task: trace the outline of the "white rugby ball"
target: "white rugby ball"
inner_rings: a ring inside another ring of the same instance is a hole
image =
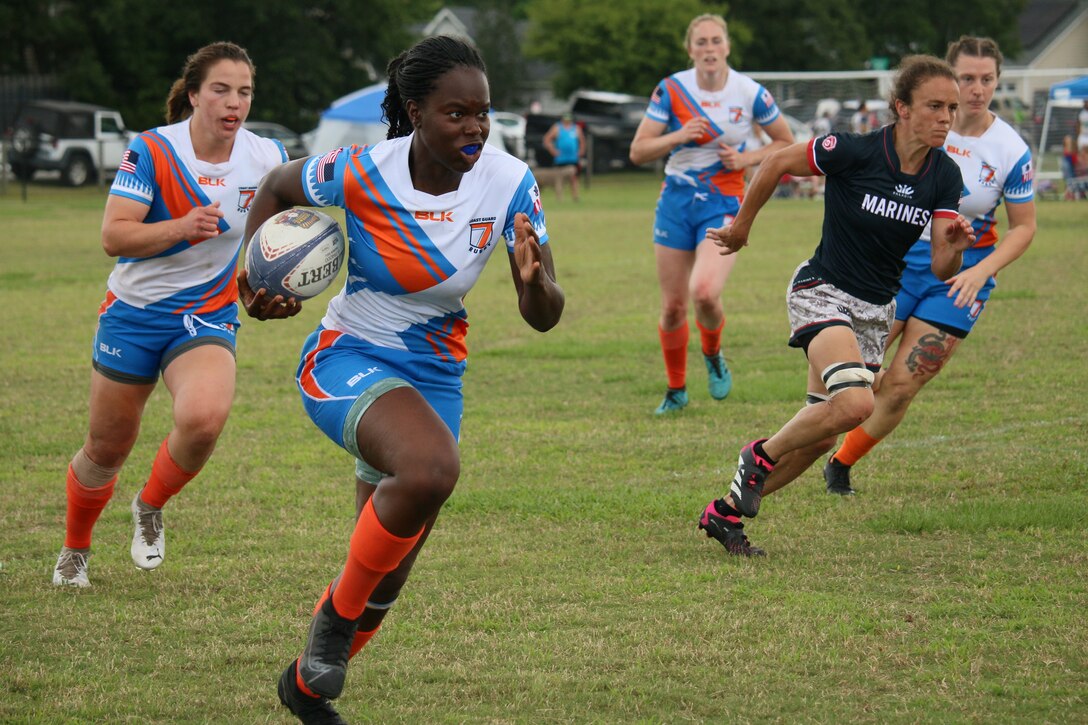
[[[270,297],[278,295],[304,300],[320,294],[335,280],[343,261],[345,249],[344,235],[337,221],[320,211],[293,208],[268,218],[252,236],[246,254],[246,266],[249,284],[255,293],[264,287]]]

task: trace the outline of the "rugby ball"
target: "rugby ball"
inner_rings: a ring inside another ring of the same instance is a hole
[[[256,292],[263,288],[271,298],[277,295],[304,300],[322,293],[336,278],[346,252],[344,235],[337,221],[322,212],[307,209],[293,208],[268,218],[253,235],[245,255],[249,286]]]

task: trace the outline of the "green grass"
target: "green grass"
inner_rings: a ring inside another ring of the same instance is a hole
[[[1005,271],[986,314],[947,370],[925,390],[898,431],[854,470],[861,496],[846,500],[826,495],[817,468],[767,501],[749,533],[770,555],[762,561],[734,561],[694,529],[704,503],[724,491],[739,445],[784,423],[803,401],[805,369],[802,353],[786,347],[785,287],[792,270],[815,246],[823,209],[817,202],[776,200],[764,211],[725,291],[725,344],[736,387],[725,403],[709,399],[694,339],[691,348],[691,406],[667,421],[651,415],[665,387],[655,327],[659,305],[649,232],[659,180],[653,173],[594,179],[581,204],[558,204],[545,189],[554,254],[569,303],[560,326],[541,336],[519,320],[507,262],[496,258],[467,299],[471,320],[460,482],[385,629],[354,663],[339,709],[350,721],[473,723],[643,722],[1071,723],[1088,721],[1088,459],[1088,332],[1084,204],[1041,201],[1037,239],[1025,258]],[[238,391],[231,420],[207,469],[168,507],[169,559],[154,573],[138,572],[129,561],[129,505],[169,424],[169,398],[161,388],[151,397],[139,442],[95,531],[90,591],[55,590],[49,577],[63,535],[65,466],[85,435],[90,342],[110,263],[98,244],[104,192],[38,184],[23,203],[16,185],[0,198],[0,304],[3,311],[0,392],[0,722],[291,722],[275,696],[275,678],[302,644],[312,602],[343,561],[353,518],[352,463],[305,418],[292,383],[298,348],[323,311],[328,293],[286,323],[246,322],[240,334]]]

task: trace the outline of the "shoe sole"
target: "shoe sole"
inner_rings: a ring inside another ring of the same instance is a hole
[[[293,714],[294,712],[289,703],[285,693],[284,677],[287,675],[283,674],[279,679],[277,686],[277,693],[281,704],[289,709]]]
[[[721,544],[727,553],[731,556],[752,558],[753,557],[762,557],[766,555],[765,551],[756,547],[752,547],[749,543],[749,551],[740,553],[731,551],[727,545],[711,533],[709,526],[705,526],[700,522],[698,525],[698,529],[703,531],[706,535],[706,537],[714,540]]]

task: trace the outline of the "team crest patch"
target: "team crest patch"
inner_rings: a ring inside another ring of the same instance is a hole
[[[239,187],[239,195],[237,205],[237,211],[243,213],[247,213],[255,195],[257,187],[253,186],[254,187]]]
[[[479,218],[471,221],[469,231],[470,237],[469,248],[472,253],[477,254],[486,250],[492,244],[494,237],[494,229],[495,217],[488,218]]]
[[[823,140],[821,144],[824,150],[830,152],[836,147],[837,143],[837,137],[831,135],[827,135]]]
[[[984,162],[982,162],[978,181],[981,184],[987,186],[993,186],[996,180],[997,170],[994,166]]]
[[[732,124],[737,124],[742,123],[744,111],[743,107],[739,106],[730,106],[728,113],[729,122]]]

